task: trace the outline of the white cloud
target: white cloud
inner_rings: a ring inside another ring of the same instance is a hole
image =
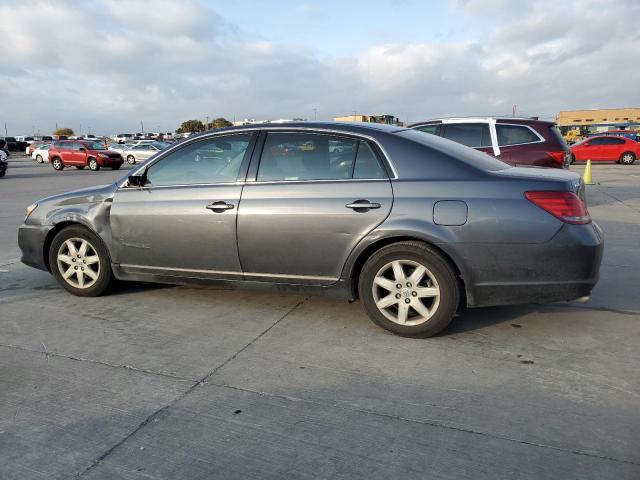
[[[320,118],[357,112],[388,112],[412,120],[442,115],[506,114],[515,103],[523,113],[549,115],[561,109],[640,105],[637,81],[640,76],[640,31],[636,25],[640,14],[640,3],[584,0],[559,4],[548,0],[527,3],[515,10],[513,1],[491,0],[461,0],[453,5],[453,12],[493,29],[486,37],[452,41],[442,38],[436,43],[374,44],[353,56],[330,56],[296,46],[295,35],[285,44],[271,42],[258,32],[242,32],[242,26],[232,25],[212,9],[195,1],[130,2],[103,0],[99,2],[35,1],[0,4],[0,27],[0,115],[14,134],[30,131],[33,124],[49,132],[56,122],[78,129],[80,123],[102,133],[137,129],[140,118],[153,128],[172,129],[185,119],[207,115],[232,117],[311,117],[316,107]],[[303,5],[295,14],[323,21],[322,13]]]

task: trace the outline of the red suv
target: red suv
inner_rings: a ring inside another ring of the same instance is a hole
[[[55,142],[49,150],[49,159],[54,169],[60,171],[67,167],[74,166],[78,169],[84,169],[87,165],[91,170],[96,171],[103,167],[109,167],[115,170],[119,169],[123,163],[123,158],[119,153],[107,150],[102,142],[87,140],[67,140]]]
[[[527,118],[511,118],[479,117],[477,118],[450,118],[427,121],[414,124],[408,127],[424,132],[434,134],[482,151],[507,163],[524,166],[539,166],[557,168],[568,168],[572,154],[554,122],[550,122]]]
[[[627,165],[633,164],[640,154],[640,143],[628,138],[620,136],[594,136],[572,145],[571,150],[572,155],[571,162],[591,160],[594,161],[613,161]]]

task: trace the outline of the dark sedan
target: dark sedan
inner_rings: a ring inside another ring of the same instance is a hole
[[[436,334],[448,325],[458,308],[530,302],[568,301],[588,296],[597,281],[603,246],[602,231],[592,222],[585,205],[584,188],[579,175],[563,170],[514,168],[498,160],[448,140],[407,129],[370,124],[294,123],[223,129],[194,136],[163,151],[115,183],[45,198],[28,207],[26,220],[18,234],[25,264],[51,272],[66,290],[80,296],[97,296],[106,291],[113,279],[173,283],[204,283],[333,294],[351,299],[360,298],[372,321],[400,335],[425,336]]]

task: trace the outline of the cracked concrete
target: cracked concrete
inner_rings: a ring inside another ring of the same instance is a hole
[[[591,213],[605,230],[607,241],[601,280],[588,304],[529,305],[464,311],[440,337],[423,340],[398,338],[372,325],[359,304],[321,298],[227,290],[143,285],[125,286],[107,298],[83,299],[68,296],[48,275],[17,263],[16,229],[24,206],[39,196],[116,178],[113,172],[66,171],[52,175],[49,167],[14,158],[1,188],[6,215],[0,218],[0,411],[0,479],[10,479],[337,478],[440,478],[444,479],[551,478],[640,479],[640,454],[636,446],[640,424],[640,350],[640,300],[635,293],[640,277],[640,254],[636,246],[640,212],[639,166],[593,166],[596,185],[587,189]],[[23,174],[11,182],[11,171]]]

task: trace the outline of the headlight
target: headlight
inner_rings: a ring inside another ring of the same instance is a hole
[[[37,203],[33,203],[26,208],[26,214],[25,221],[37,207],[38,205]]]
[[[109,155],[107,154],[102,154],[102,153],[98,155],[99,157],[107,159],[109,158]]]

